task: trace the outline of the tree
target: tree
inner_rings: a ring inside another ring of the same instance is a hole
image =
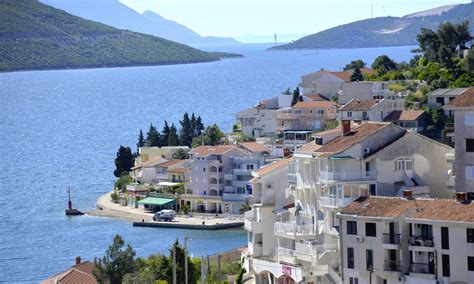
[[[292,99],[291,106],[294,106],[299,100],[300,102],[300,92],[298,86],[293,92],[293,97]]]
[[[225,136],[224,134],[216,124],[213,124],[206,129],[206,135],[204,135],[208,138],[210,146],[211,145],[215,145],[220,143],[221,139]]]
[[[359,59],[360,60],[353,60],[342,69],[346,70],[350,70],[353,69],[358,68],[360,69],[365,67],[366,65],[366,64],[363,60]]]
[[[183,160],[188,158],[188,154],[185,150],[180,148],[176,152],[172,154],[172,159],[177,160]]]
[[[173,123],[170,128],[169,133],[168,142],[169,140],[168,146],[178,146],[179,144],[179,140],[176,125],[175,127],[174,123]]]
[[[357,81],[357,82],[359,81],[363,81],[364,79],[361,71],[360,68],[356,67],[355,69],[354,67],[353,73],[352,73],[350,78],[352,82]]]
[[[181,145],[190,146],[191,146],[193,135],[193,131],[191,123],[191,121],[187,112],[185,112],[183,116],[183,119],[179,122],[181,127],[180,132],[180,139]]]
[[[135,262],[134,258],[136,254],[135,250],[128,244],[125,249],[125,243],[121,236],[117,234],[113,239],[113,243],[106,251],[105,255],[100,259],[95,258],[94,263],[95,267],[92,273],[99,283],[103,283],[118,284],[122,283],[123,278],[125,274],[132,273],[135,271]]]
[[[173,245],[175,249],[176,255],[176,267],[177,283],[185,283],[185,268],[184,270],[185,262],[185,253],[183,248],[179,244],[177,239]],[[196,283],[198,279],[196,277],[195,268],[190,258],[187,258],[188,264],[188,283]],[[171,264],[173,263],[173,249],[170,249],[170,253],[168,263],[169,261],[168,272],[168,283],[173,283],[173,275],[172,270],[173,268]]]
[[[139,134],[138,138],[137,147],[137,153],[139,152],[139,148],[142,147],[144,147],[146,144],[146,142],[141,128]]]
[[[145,284],[155,284],[155,279],[153,273],[148,269],[143,269],[145,270],[135,271],[135,272],[124,275],[122,282],[122,284],[138,284],[136,283]]]
[[[236,284],[242,284],[243,276],[246,272],[246,269],[243,267],[241,267],[237,276],[236,280]]]
[[[150,124],[150,126],[149,130],[147,134],[146,143],[148,147],[160,147],[161,145],[161,138],[160,134],[157,130],[156,127],[153,126],[153,124]]]
[[[129,172],[134,165],[134,157],[130,148],[131,147],[125,147],[121,145],[118,150],[115,161],[116,169],[114,170],[114,174],[116,177],[120,177],[123,172]]]
[[[382,55],[377,57],[372,65],[372,69],[376,70],[379,75],[382,75],[390,71],[397,70],[397,67],[395,62],[386,55]]]
[[[193,137],[200,136],[203,132],[205,128],[200,116],[199,116],[194,120],[193,127]],[[193,112],[192,117],[194,117],[194,113]]]
[[[161,255],[153,255],[144,260],[145,264],[146,267],[150,269],[154,276],[154,279],[159,280],[166,280],[168,279],[168,275],[170,268],[170,263],[169,259],[165,256]]]
[[[114,190],[111,194],[110,196],[112,201],[115,203],[117,203],[119,198],[119,196],[116,190]]]

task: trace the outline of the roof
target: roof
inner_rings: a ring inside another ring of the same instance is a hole
[[[379,100],[363,100],[353,99],[343,106],[340,110],[343,111],[367,111],[369,110],[379,102]]]
[[[416,198],[409,200],[405,198],[397,197],[391,197],[372,196],[368,197],[362,197],[357,199],[347,206],[343,208],[341,214],[346,214],[370,217],[382,217],[395,218],[406,212],[409,219],[414,219],[436,221],[471,222],[474,222],[474,202],[464,203],[460,203],[453,199],[442,199]]]
[[[191,154],[202,156],[206,156],[214,154],[223,154],[233,149],[238,148],[236,145],[219,145],[215,146],[200,146],[194,149],[189,152]]]
[[[270,152],[270,149],[264,145],[256,142],[244,142],[242,143],[238,143],[238,145],[247,150],[251,152],[257,153],[266,152]]]
[[[474,107],[474,88],[470,88],[458,96],[457,96],[452,100],[448,103],[447,107]]]
[[[309,101],[305,102],[299,102],[295,104],[292,108],[293,109],[301,109],[320,108],[329,108],[337,106],[338,105],[334,102],[330,101]]]
[[[342,135],[342,127],[338,126],[338,127],[331,129],[317,132],[313,134],[313,137],[322,137],[329,134],[333,134],[338,133],[340,132]]]
[[[272,163],[261,168],[255,171],[256,174],[260,176],[285,166],[288,165],[289,162],[293,160],[292,158],[286,158]]]
[[[361,73],[366,74],[371,74],[375,73],[375,70],[370,68],[364,67],[362,68],[360,68]]]
[[[316,151],[322,147],[322,145],[319,145],[314,142],[316,141],[312,141],[296,149],[295,153],[308,154],[312,154]]]
[[[168,169],[167,172],[170,173],[177,173],[182,174],[183,172],[183,174],[191,171],[191,168],[179,167],[178,168]]]
[[[156,156],[147,161],[142,163],[142,164],[134,166],[132,169],[133,170],[144,167],[153,167],[157,165],[169,161],[160,156]]]
[[[312,100],[315,101],[326,101],[329,99],[325,97],[318,93],[316,94],[312,94],[302,95],[306,97],[307,97]]]
[[[456,96],[463,93],[464,92],[470,88],[444,88],[442,89],[438,89],[428,94],[427,96],[434,97],[451,97]]]
[[[79,283],[90,284],[94,284],[98,283],[93,275],[92,271],[94,267],[94,264],[88,261],[86,261],[74,266],[73,266],[66,270],[40,282],[42,284],[52,283],[71,284]]]
[[[159,165],[157,166],[162,167],[166,168],[177,164],[183,162],[183,160],[170,160],[159,164]]]
[[[345,81],[351,81],[351,73],[347,71],[326,71],[326,72],[331,74]],[[324,70],[323,72],[325,72]]]
[[[175,202],[175,199],[167,198],[149,197],[145,198],[145,199],[138,201],[139,204],[154,205],[164,205]]]
[[[383,120],[386,121],[411,121],[419,119],[424,113],[427,113],[423,110],[405,110],[401,111],[399,110],[395,110],[397,111],[393,111]]]
[[[384,123],[366,122],[355,128],[354,128],[348,133],[335,139],[319,148],[316,152],[327,153],[335,153],[343,151],[363,141],[368,138],[372,135],[391,125],[391,123]]]

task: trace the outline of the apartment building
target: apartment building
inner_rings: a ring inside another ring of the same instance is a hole
[[[276,161],[257,170],[252,173],[253,177],[249,182],[252,188],[252,196],[251,198],[252,210],[245,212],[244,228],[248,231],[248,254],[244,256],[247,270],[255,274],[257,283],[271,283],[283,276],[283,265],[277,262],[277,239],[273,232],[273,227],[275,222],[281,214],[289,214],[288,208],[293,203],[293,199],[288,193],[288,182],[289,162],[293,159],[289,158]]]
[[[296,150],[294,154],[295,180],[296,184],[290,192],[294,199],[295,206],[290,215],[282,215],[275,224],[274,233],[278,238],[278,261],[292,267],[300,267],[305,283],[330,283],[339,281],[339,235],[340,223],[336,217],[339,210],[361,196],[382,195],[401,195],[404,190],[412,190],[416,196],[453,196],[447,188],[447,173],[450,166],[445,156],[452,148],[390,123],[376,122],[365,122],[353,127],[349,121],[342,121],[342,135],[330,141],[316,140]]]
[[[131,168],[131,172],[132,178],[135,182],[144,183],[150,184],[159,181],[160,173],[159,175],[160,170],[159,165],[163,163],[168,162],[168,160],[164,158],[160,155],[161,156],[155,156],[144,161],[140,160],[142,162]]]
[[[327,120],[336,120],[336,109],[337,105],[335,102],[327,101],[311,101],[307,102],[299,102],[291,107],[279,109],[276,114],[277,126],[276,130],[281,133],[290,130],[307,130],[311,131],[324,129]]]
[[[199,212],[218,213],[239,214],[239,210],[249,197],[249,192],[246,185],[251,178],[251,172],[257,169],[265,164],[268,151],[267,147],[254,142],[229,145],[207,146],[198,147],[189,152],[191,161],[190,167],[192,172],[188,176],[190,180],[188,184],[193,194],[185,194],[181,195],[181,200],[191,209]]]
[[[135,164],[138,165],[142,164],[152,159],[158,158],[160,157],[169,160],[173,159],[172,155],[178,151],[178,150],[182,150],[186,152],[190,152],[190,148],[187,146],[164,146],[162,147],[139,147],[138,151],[138,155],[135,161]]]
[[[398,98],[385,98],[380,100],[376,99],[364,100],[354,99],[350,101],[342,107],[340,109],[340,116],[341,120],[354,120],[375,121],[377,122],[382,121],[391,113],[394,111],[401,111],[405,109],[405,100]]]
[[[427,122],[427,115],[426,111],[422,110],[394,110],[383,120],[386,122],[391,122],[402,127],[403,128],[417,132],[423,132],[426,130]]]
[[[254,138],[269,136],[273,136],[276,131],[276,112],[282,105],[286,107],[291,105],[291,101],[288,103],[282,99],[276,97],[271,99],[266,100],[262,100],[257,106],[247,109],[236,114],[237,121],[240,123],[241,129],[242,134],[249,137],[256,137]]]
[[[361,81],[359,82],[346,82],[342,84],[342,89],[338,93],[338,104],[345,104],[354,99],[364,100],[381,99],[394,94],[389,89],[390,82]]]
[[[467,200],[465,193],[457,195],[457,199],[436,199],[414,198],[408,189],[403,197],[361,197],[342,209],[338,216],[340,220],[340,242],[341,272],[342,283],[434,283],[474,283],[474,206],[472,202]]]
[[[458,95],[445,106],[444,105],[444,110],[454,113],[454,138],[455,146],[454,169],[450,176],[455,176],[455,184],[457,191],[474,192],[474,88],[469,88],[469,89]],[[469,194],[469,198],[472,199],[472,194]]]

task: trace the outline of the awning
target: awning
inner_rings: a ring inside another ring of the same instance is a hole
[[[333,156],[329,158],[332,160],[341,160],[354,159],[350,156]]]
[[[180,185],[180,183],[170,182],[160,182],[159,181],[158,186],[173,186]]]
[[[151,205],[157,205],[161,206],[175,203],[175,199],[165,198],[148,197],[144,199],[137,202],[140,204]]]

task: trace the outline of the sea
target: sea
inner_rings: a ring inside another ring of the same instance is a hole
[[[243,58],[226,59],[216,62],[179,65],[115,68],[39,71],[0,73],[0,163],[3,167],[0,171],[0,282],[15,283],[35,283],[65,269],[73,264],[77,255],[88,261],[102,256],[116,234],[120,234],[136,251],[139,257],[159,253],[168,254],[171,244],[176,240],[183,241],[184,236],[190,237],[190,253],[195,257],[222,252],[246,245],[247,237],[243,229],[224,230],[215,232],[174,229],[144,228],[132,227],[131,222],[109,218],[88,216],[66,217],[63,210],[67,207],[67,187],[72,188],[73,206],[83,211],[93,210],[97,199],[112,188],[114,181],[114,159],[119,145],[131,146],[134,151],[140,128],[146,133],[150,123],[161,128],[164,121],[177,124],[185,111],[201,116],[206,125],[217,123],[225,132],[231,130],[237,112],[256,105],[262,99],[276,96],[288,88],[294,89],[304,74],[324,69],[339,70],[353,59],[361,59],[370,64],[379,55],[385,54],[398,61],[407,61],[413,56],[410,52],[414,47],[280,51],[266,51],[271,45],[259,44],[216,45],[197,46],[203,50],[239,53]]]

